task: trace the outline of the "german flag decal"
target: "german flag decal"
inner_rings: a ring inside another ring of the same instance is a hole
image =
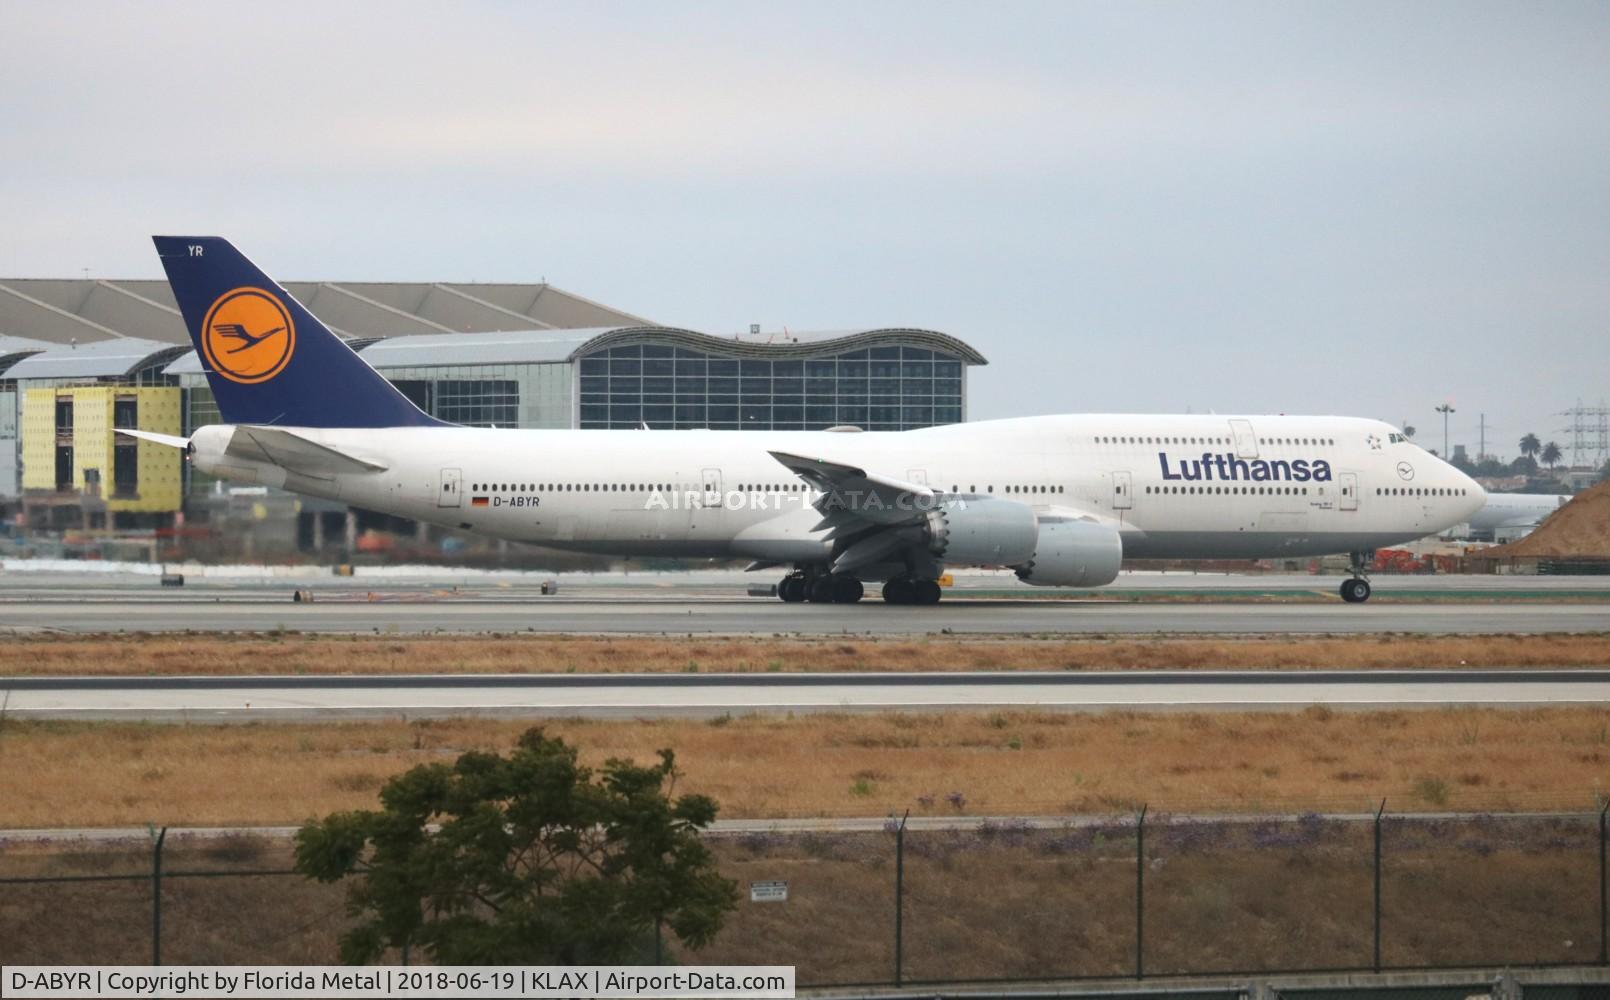
[[[471,500],[471,505],[474,507],[485,507],[489,505],[489,497],[485,496],[473,496]]]

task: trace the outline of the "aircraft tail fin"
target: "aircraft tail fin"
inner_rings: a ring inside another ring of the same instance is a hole
[[[319,320],[222,237],[155,236],[153,240],[225,423],[332,428],[364,428],[440,425],[379,374]]]

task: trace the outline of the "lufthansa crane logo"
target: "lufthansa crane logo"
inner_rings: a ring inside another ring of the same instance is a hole
[[[1401,480],[1408,481],[1412,481],[1415,475],[1415,471],[1412,465],[1406,461],[1400,461],[1395,468]]]
[[[290,313],[278,296],[259,288],[241,287],[227,292],[218,298],[209,309],[202,327],[201,344],[205,360],[211,370],[232,381],[247,384],[261,383],[273,378],[288,365],[295,348],[295,327]]]

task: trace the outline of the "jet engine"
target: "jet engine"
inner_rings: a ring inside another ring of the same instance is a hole
[[[1014,564],[1018,579],[1037,586],[1101,586],[1112,582],[1118,574],[1123,554],[1121,538],[1115,528],[1087,521],[1059,521],[1040,524],[1032,557],[1021,564]]]
[[[923,526],[927,547],[936,558],[947,564],[969,566],[1015,566],[1032,557],[1040,528],[1034,511],[1026,505],[996,498],[947,500],[927,513]]]

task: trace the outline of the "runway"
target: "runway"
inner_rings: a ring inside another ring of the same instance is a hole
[[[365,600],[362,594],[293,604],[288,587],[283,595],[121,594],[98,599],[68,600],[57,596],[0,602],[0,631],[59,631],[72,633],[290,631],[326,633],[488,633],[860,635],[963,634],[1346,634],[1391,632],[1424,634],[1589,632],[1610,629],[1610,608],[1603,603],[1389,603],[1136,603],[1107,600],[1017,600],[950,597],[935,607],[900,607],[869,600],[856,605],[788,605],[766,598],[690,598],[673,593],[657,598],[601,596],[516,599],[477,596],[434,599],[425,594]]]
[[[331,633],[495,633],[881,635],[934,634],[1160,634],[1533,633],[1610,630],[1610,577],[1377,576],[1375,599],[1364,605],[1343,605],[1335,592],[1339,577],[1302,574],[1216,574],[1125,572],[1109,588],[1074,592],[1028,588],[1009,573],[963,572],[936,607],[891,607],[872,596],[856,605],[786,605],[770,597],[746,596],[748,586],[773,583],[771,575],[725,570],[548,574],[456,571],[443,567],[360,567],[358,576],[338,577],[317,567],[187,567],[184,587],[161,587],[157,575],[106,568],[17,570],[13,561],[0,576],[0,631],[125,632],[293,631]],[[292,602],[299,590],[312,601]]]
[[[206,722],[457,716],[631,718],[736,714],[1000,708],[1072,711],[1119,710],[1277,710],[1323,705],[1339,708],[1422,708],[1451,706],[1531,706],[1610,703],[1610,670],[1432,671],[1050,673],[670,675],[539,675],[351,677],[37,678],[7,680],[0,690],[8,716],[25,719],[61,718]]]

